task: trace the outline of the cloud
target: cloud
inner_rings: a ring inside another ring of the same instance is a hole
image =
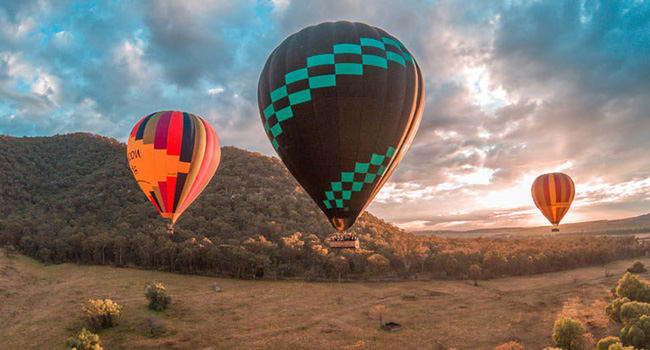
[[[308,25],[337,20],[361,21],[381,27],[400,39],[413,54],[424,72],[426,101],[421,127],[403,162],[369,209],[375,214],[406,226],[470,228],[482,226],[544,224],[529,198],[530,183],[539,173],[561,170],[573,176],[581,191],[565,220],[640,214],[650,210],[647,182],[650,177],[650,157],[644,156],[650,147],[650,83],[650,4],[646,1],[483,1],[479,2],[410,0],[406,2],[379,0],[369,3],[349,0],[253,1],[174,1],[79,3],[61,1],[37,0],[0,3],[0,132],[15,135],[46,135],[76,131],[97,132],[124,141],[134,122],[153,111],[177,109],[199,114],[215,126],[222,143],[274,155],[259,120],[256,91],[259,74],[268,54],[286,37]]]

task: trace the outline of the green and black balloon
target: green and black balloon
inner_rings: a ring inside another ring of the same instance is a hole
[[[261,74],[258,87],[258,104],[264,128],[274,148],[288,169],[327,216],[334,228],[340,231],[350,227],[388,179],[409,147],[418,128],[424,102],[424,92],[421,71],[414,58],[399,40],[379,28],[360,23],[341,21],[310,26],[288,37],[269,56]]]

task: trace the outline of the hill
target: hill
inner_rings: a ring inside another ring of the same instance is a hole
[[[177,272],[217,275],[242,278],[362,279],[367,278],[469,278],[472,265],[480,278],[554,271],[641,255],[645,249],[630,238],[601,237],[586,239],[579,237],[510,240],[496,239],[477,239],[459,240],[417,236],[399,229],[367,213],[350,229],[360,236],[362,249],[351,251],[331,250],[324,240],[332,231],[324,216],[291,176],[279,159],[231,147],[222,148],[222,160],[216,176],[176,224],[174,236],[166,234],[166,223],[146,199],[133,179],[125,158],[125,145],[113,139],[95,135],[79,133],[51,137],[19,138],[0,136],[0,245],[12,246],[28,255],[49,263],[68,262],[122,266],[129,265]]]
[[[576,234],[585,235],[604,235],[635,234],[650,233],[650,214],[644,214],[639,216],[621,219],[611,220],[602,220],[564,224],[560,226],[561,231],[559,235],[572,235]],[[550,234],[550,226],[527,227],[508,227],[484,229],[479,229],[463,231],[449,230],[436,230],[414,231],[413,233],[420,235],[435,235],[443,237],[511,237],[534,236],[544,236]]]
[[[528,277],[512,277],[482,282],[476,288],[470,281],[414,281],[395,283],[309,283],[297,281],[251,281],[194,276],[102,266],[66,264],[45,266],[25,256],[6,257],[0,249],[0,323],[0,344],[9,349],[63,349],[64,340],[81,328],[79,305],[91,298],[111,298],[124,307],[119,326],[99,332],[105,349],[363,349],[495,349],[498,345],[515,340],[526,349],[539,349],[553,345],[551,335],[554,321],[562,315],[582,320],[595,341],[619,329],[609,322],[604,310],[609,298],[608,291],[625,272],[633,260],[622,260],[604,267],[592,267]],[[149,281],[162,281],[172,297],[171,309],[158,313],[147,309],[142,287]],[[152,317],[165,323],[167,332],[158,338],[148,337],[144,326],[147,317]],[[405,329],[390,334],[379,330],[376,310],[384,307],[383,320],[401,323]],[[215,282],[224,290],[218,294],[210,287]],[[650,271],[641,276],[650,279]],[[644,258],[647,267],[650,259]]]

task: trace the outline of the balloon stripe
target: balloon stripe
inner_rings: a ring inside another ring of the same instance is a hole
[[[149,197],[148,197],[152,203],[153,203],[155,207],[159,212],[162,216],[163,213],[153,191],[151,191]]]
[[[133,127],[129,137],[132,138],[134,138],[136,135],[140,125],[143,123],[143,120],[141,120]]]
[[[167,211],[173,213],[174,211],[174,200],[177,181],[177,177],[173,177],[167,176],[167,180],[166,182],[167,186],[166,191],[167,196],[166,197],[166,201],[165,206],[166,204]]]
[[[555,206],[556,202],[555,200],[556,198],[556,192],[555,176],[551,175],[547,177],[549,182],[548,186],[550,203],[549,209],[553,223],[556,223],[557,219],[557,206]]]
[[[154,149],[167,149],[167,143],[169,126],[171,118],[172,112],[164,112],[157,124],[154,142]]]
[[[144,118],[144,119],[140,121],[139,126],[136,126],[136,128],[134,128],[134,131],[137,127],[137,130],[135,137],[135,140],[141,140],[143,137],[144,131],[146,126],[153,114],[150,114],[150,115]]]
[[[173,211],[174,212],[176,213],[181,195],[182,192],[187,178],[187,174],[185,173],[180,173],[179,171],[177,178],[177,179],[174,198]]]
[[[183,115],[179,112],[173,112],[171,118],[168,129],[168,138],[167,155],[173,155],[178,156],[180,155],[180,151],[183,133]]]
[[[188,163],[192,161],[193,150],[195,141],[195,136],[196,132],[193,120],[187,113],[183,113],[183,129],[182,133],[183,137],[181,144],[180,161]]]
[[[143,143],[146,144],[153,144],[154,142],[157,124],[160,117],[162,113],[158,112],[159,113],[154,114],[148,122],[145,127],[143,133]],[[151,149],[153,152],[153,147]]]
[[[562,202],[562,187],[563,185],[558,174],[552,174],[553,181],[555,185],[555,202]]]
[[[169,207],[167,201],[168,196],[167,191],[167,183],[165,182],[158,182],[160,192],[162,199],[162,203],[164,207],[163,211],[166,213],[170,212]]]

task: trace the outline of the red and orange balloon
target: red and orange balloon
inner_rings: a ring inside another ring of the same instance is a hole
[[[537,207],[553,226],[552,232],[559,232],[559,223],[568,211],[575,195],[575,186],[573,180],[567,175],[563,173],[550,173],[538,176],[533,183],[531,191],[533,199]]]
[[[192,114],[178,111],[161,111],[145,117],[137,123],[131,132],[127,146],[127,158],[134,177],[147,197],[164,218],[170,219],[172,226],[179,217],[198,196],[207,185],[215,173],[221,157],[219,140],[213,128],[203,119]]]

